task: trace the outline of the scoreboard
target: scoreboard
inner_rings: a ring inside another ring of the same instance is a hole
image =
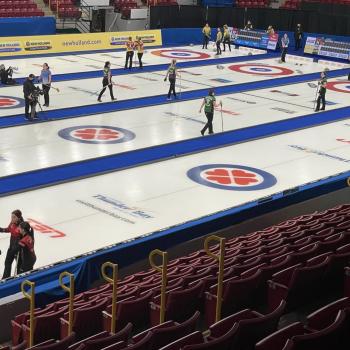
[[[320,56],[324,56],[337,58],[344,59],[350,59],[350,42],[345,42],[335,41],[331,39],[323,37],[307,37],[306,43],[305,45],[304,52],[310,54],[315,54]]]
[[[278,34],[269,35],[266,32],[250,30],[247,30],[235,28],[231,28],[231,37],[234,44],[238,45],[251,47],[264,49],[275,50],[277,46],[278,40]]]

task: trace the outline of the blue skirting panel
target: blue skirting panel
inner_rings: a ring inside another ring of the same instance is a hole
[[[0,18],[0,37],[23,36],[48,35],[56,34],[56,21],[54,17],[27,17],[23,18]]]

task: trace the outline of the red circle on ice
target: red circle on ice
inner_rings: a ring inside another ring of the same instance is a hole
[[[98,141],[101,140],[103,141],[116,140],[124,136],[120,132],[113,130],[105,128],[84,128],[86,129],[81,129],[75,130],[72,134],[72,136],[78,139],[85,140],[94,140]]]
[[[0,96],[0,108],[7,108],[20,107],[24,105],[24,101],[23,99],[8,97],[10,96]]]
[[[327,89],[329,89],[338,92],[346,93],[350,93],[350,82],[348,81],[341,81],[339,82],[327,82]]]
[[[182,59],[180,60],[187,59],[203,59],[210,58],[210,55],[205,53],[189,50],[184,49],[184,50],[169,49],[167,50],[157,50],[150,52],[154,55],[162,57],[177,59]]]
[[[269,65],[251,64],[236,64],[238,65],[233,65],[229,66],[229,70],[230,69],[237,72],[248,74],[263,75],[272,76],[276,76],[289,75],[295,73],[292,70],[287,68]]]
[[[128,141],[135,138],[135,134],[128,130],[120,128],[109,126],[87,125],[81,125],[83,126],[78,126],[66,128],[59,131],[58,134],[61,137],[67,140],[76,142],[94,144],[110,144],[124,142]]]
[[[186,173],[190,179],[202,185],[214,188],[220,189],[240,191],[249,191],[265,189],[276,184],[277,180],[274,176],[260,169],[240,165],[222,164],[208,164],[206,165],[202,165],[191,169]]]

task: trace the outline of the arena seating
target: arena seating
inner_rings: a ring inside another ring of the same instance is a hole
[[[60,18],[71,18],[78,19],[80,18],[82,13],[79,8],[74,5],[74,1],[72,0],[51,0],[51,2],[48,1],[50,0],[44,0],[45,3],[48,7],[50,3],[50,8],[52,11],[57,13]]]
[[[112,288],[107,284],[76,295],[74,301],[74,343],[70,344],[69,350],[96,349],[124,349],[129,342],[127,349],[158,349],[169,350],[182,348],[187,349],[224,349],[234,344],[237,350],[253,349],[257,342],[257,349],[303,349],[312,344],[328,344],[336,338],[341,350],[347,344],[350,332],[344,335],[345,324],[349,330],[350,264],[350,205],[343,205],[324,211],[301,216],[253,233],[228,239],[225,250],[222,320],[215,324],[215,311],[218,267],[216,261],[202,249],[169,262],[165,323],[159,325],[159,312],[161,277],[157,270],[151,269],[128,275],[118,282],[117,323],[117,335],[110,335]],[[67,316],[68,298],[48,305],[44,308],[35,310],[37,326],[34,336],[36,344],[61,339],[58,343],[48,343],[39,347],[43,350],[55,346],[60,349],[68,349],[58,345],[67,339]],[[298,322],[278,330],[277,325],[281,315],[304,306],[311,300],[337,292],[346,296],[310,314],[305,325]],[[28,341],[29,313],[24,313],[16,316],[12,322],[12,341],[14,346],[25,348]],[[201,310],[201,321],[205,320],[210,332],[210,336],[204,336],[195,328],[200,316]],[[220,247],[217,243],[209,249],[216,254]],[[129,339],[132,328],[135,335]]]
[[[31,0],[12,0],[14,1],[8,0],[0,0],[0,17],[27,17],[44,16],[44,12],[38,8],[36,4]]]
[[[235,4],[236,4],[237,7],[254,8],[265,8],[269,6],[269,0],[237,0]]]

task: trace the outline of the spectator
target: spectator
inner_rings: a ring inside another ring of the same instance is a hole
[[[250,20],[248,20],[244,28],[244,30],[253,30],[253,26]]]
[[[275,34],[274,27],[273,29],[272,25],[269,25],[267,29],[266,34],[267,32],[269,36],[273,36]]]
[[[299,50],[301,47],[302,40],[303,36],[302,27],[301,29],[301,24],[297,24],[297,26],[294,33],[295,45],[295,50]]]

